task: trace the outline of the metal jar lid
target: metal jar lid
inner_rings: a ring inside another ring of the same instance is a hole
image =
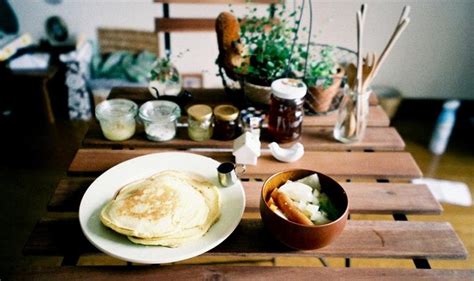
[[[231,105],[220,105],[214,108],[214,114],[216,117],[218,119],[226,121],[232,121],[237,119],[239,115],[239,110],[235,107]]]
[[[188,108],[187,111],[188,115],[199,121],[202,121],[210,119],[212,116],[212,109],[210,106],[202,104],[197,104]]]
[[[307,87],[303,81],[297,79],[283,78],[274,81],[271,85],[272,90],[272,94],[279,98],[286,99],[301,99],[306,95],[307,91]]]

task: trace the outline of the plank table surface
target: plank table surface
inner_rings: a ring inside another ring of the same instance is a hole
[[[412,259],[417,268],[429,268],[428,259],[465,259],[468,253],[462,242],[448,222],[406,221],[406,215],[439,215],[444,211],[426,186],[410,183],[410,179],[422,177],[422,173],[412,156],[404,150],[405,144],[396,130],[389,126],[389,119],[377,104],[377,99],[372,99],[366,136],[361,142],[350,144],[337,143],[331,136],[336,114],[316,116],[305,116],[302,137],[299,141],[305,145],[305,155],[299,160],[290,164],[276,161],[265,147],[268,143],[264,133],[262,137],[263,149],[256,166],[249,166],[241,177],[246,199],[245,213],[236,230],[220,245],[202,255],[212,257],[309,257]],[[232,141],[217,141],[193,142],[186,137],[186,127],[180,127],[176,139],[160,143],[148,141],[141,128],[130,141],[112,142],[104,139],[97,123],[93,122],[69,167],[67,176],[59,182],[47,206],[48,213],[36,224],[24,248],[24,255],[53,256],[63,256],[63,265],[75,265],[79,257],[88,255],[103,256],[84,236],[79,226],[78,211],[83,194],[98,175],[117,164],[132,158],[152,153],[175,151],[200,154],[221,162],[234,160],[231,153]],[[394,215],[395,220],[370,220],[350,219],[340,236],[332,243],[324,248],[308,251],[291,250],[272,238],[264,226],[259,215],[260,194],[263,181],[273,174],[291,168],[304,168],[319,171],[335,178],[348,193],[350,214]],[[383,279],[396,280],[401,278],[411,280],[465,280],[474,277],[473,270],[441,270],[374,268],[354,268],[274,267],[249,266],[239,267],[203,264],[199,265],[177,265],[162,267],[116,267],[98,266],[94,267],[74,266],[50,267],[17,272],[17,279],[58,280],[81,278],[109,280],[134,279],[184,279],[189,278],[208,279],[243,280],[247,278],[285,280],[289,278],[308,279],[317,276],[328,279],[377,280]],[[145,89],[118,88],[112,90],[111,98],[129,98],[140,104],[152,98]],[[194,102],[205,102],[211,104],[228,103],[230,98],[219,90],[195,90]]]
[[[314,280],[315,276],[322,280],[425,280],[429,281],[446,280],[454,281],[463,280],[472,280],[474,275],[472,271],[464,270],[433,270],[382,268],[325,268],[307,267],[303,268],[291,267],[222,266],[203,266],[191,265],[187,266],[177,265],[161,267],[128,267],[108,266],[104,267],[90,266],[73,267],[69,266],[36,269],[25,272],[18,272],[15,280],[35,280],[39,281],[64,280],[111,280],[115,281],[128,280],[142,281],[147,280],[232,280],[236,281],[261,280],[285,281],[290,280]]]

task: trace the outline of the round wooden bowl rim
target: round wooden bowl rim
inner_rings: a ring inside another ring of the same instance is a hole
[[[349,199],[346,190],[336,181],[330,177],[322,173],[313,170],[303,169],[288,169],[274,174],[267,179],[263,184],[261,191],[261,197],[264,202],[266,207],[276,216],[280,219],[295,225],[298,226],[312,228],[317,228],[324,227],[338,223],[341,220],[346,219],[347,215],[349,211]],[[268,200],[266,200],[263,193],[266,185],[268,181],[277,176],[281,174],[289,172],[293,172],[294,171],[308,171],[314,173],[320,174],[327,177],[331,180],[335,182],[342,190],[347,202],[346,206],[344,210],[343,214],[336,219],[328,223],[316,225],[306,225],[300,224],[284,218],[278,215],[272,210],[270,208],[268,204]]]

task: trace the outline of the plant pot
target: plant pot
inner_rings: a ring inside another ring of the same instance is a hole
[[[308,93],[306,97],[306,101],[313,110],[318,113],[324,113],[337,108],[337,105],[333,105],[333,101],[336,96],[340,93],[340,88],[345,72],[341,66],[338,70],[338,73],[333,76],[333,82],[330,86],[326,88],[322,85],[313,85],[308,87]]]
[[[271,88],[270,86],[262,86],[250,83],[245,81],[243,84],[243,88],[245,96],[252,102],[254,103],[267,105],[270,104]]]

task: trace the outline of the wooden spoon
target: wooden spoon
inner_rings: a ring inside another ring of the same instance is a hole
[[[378,62],[378,58],[374,52],[369,52],[365,57],[362,64],[362,73],[363,89],[366,89],[370,83],[373,77],[374,72]],[[346,67],[347,82],[350,88],[355,89],[357,81],[357,66],[352,63]]]
[[[366,89],[370,84],[371,83],[375,73],[375,69],[377,68],[378,60],[378,59],[374,52],[369,52],[364,59],[363,68],[363,77],[362,92],[365,92]]]

